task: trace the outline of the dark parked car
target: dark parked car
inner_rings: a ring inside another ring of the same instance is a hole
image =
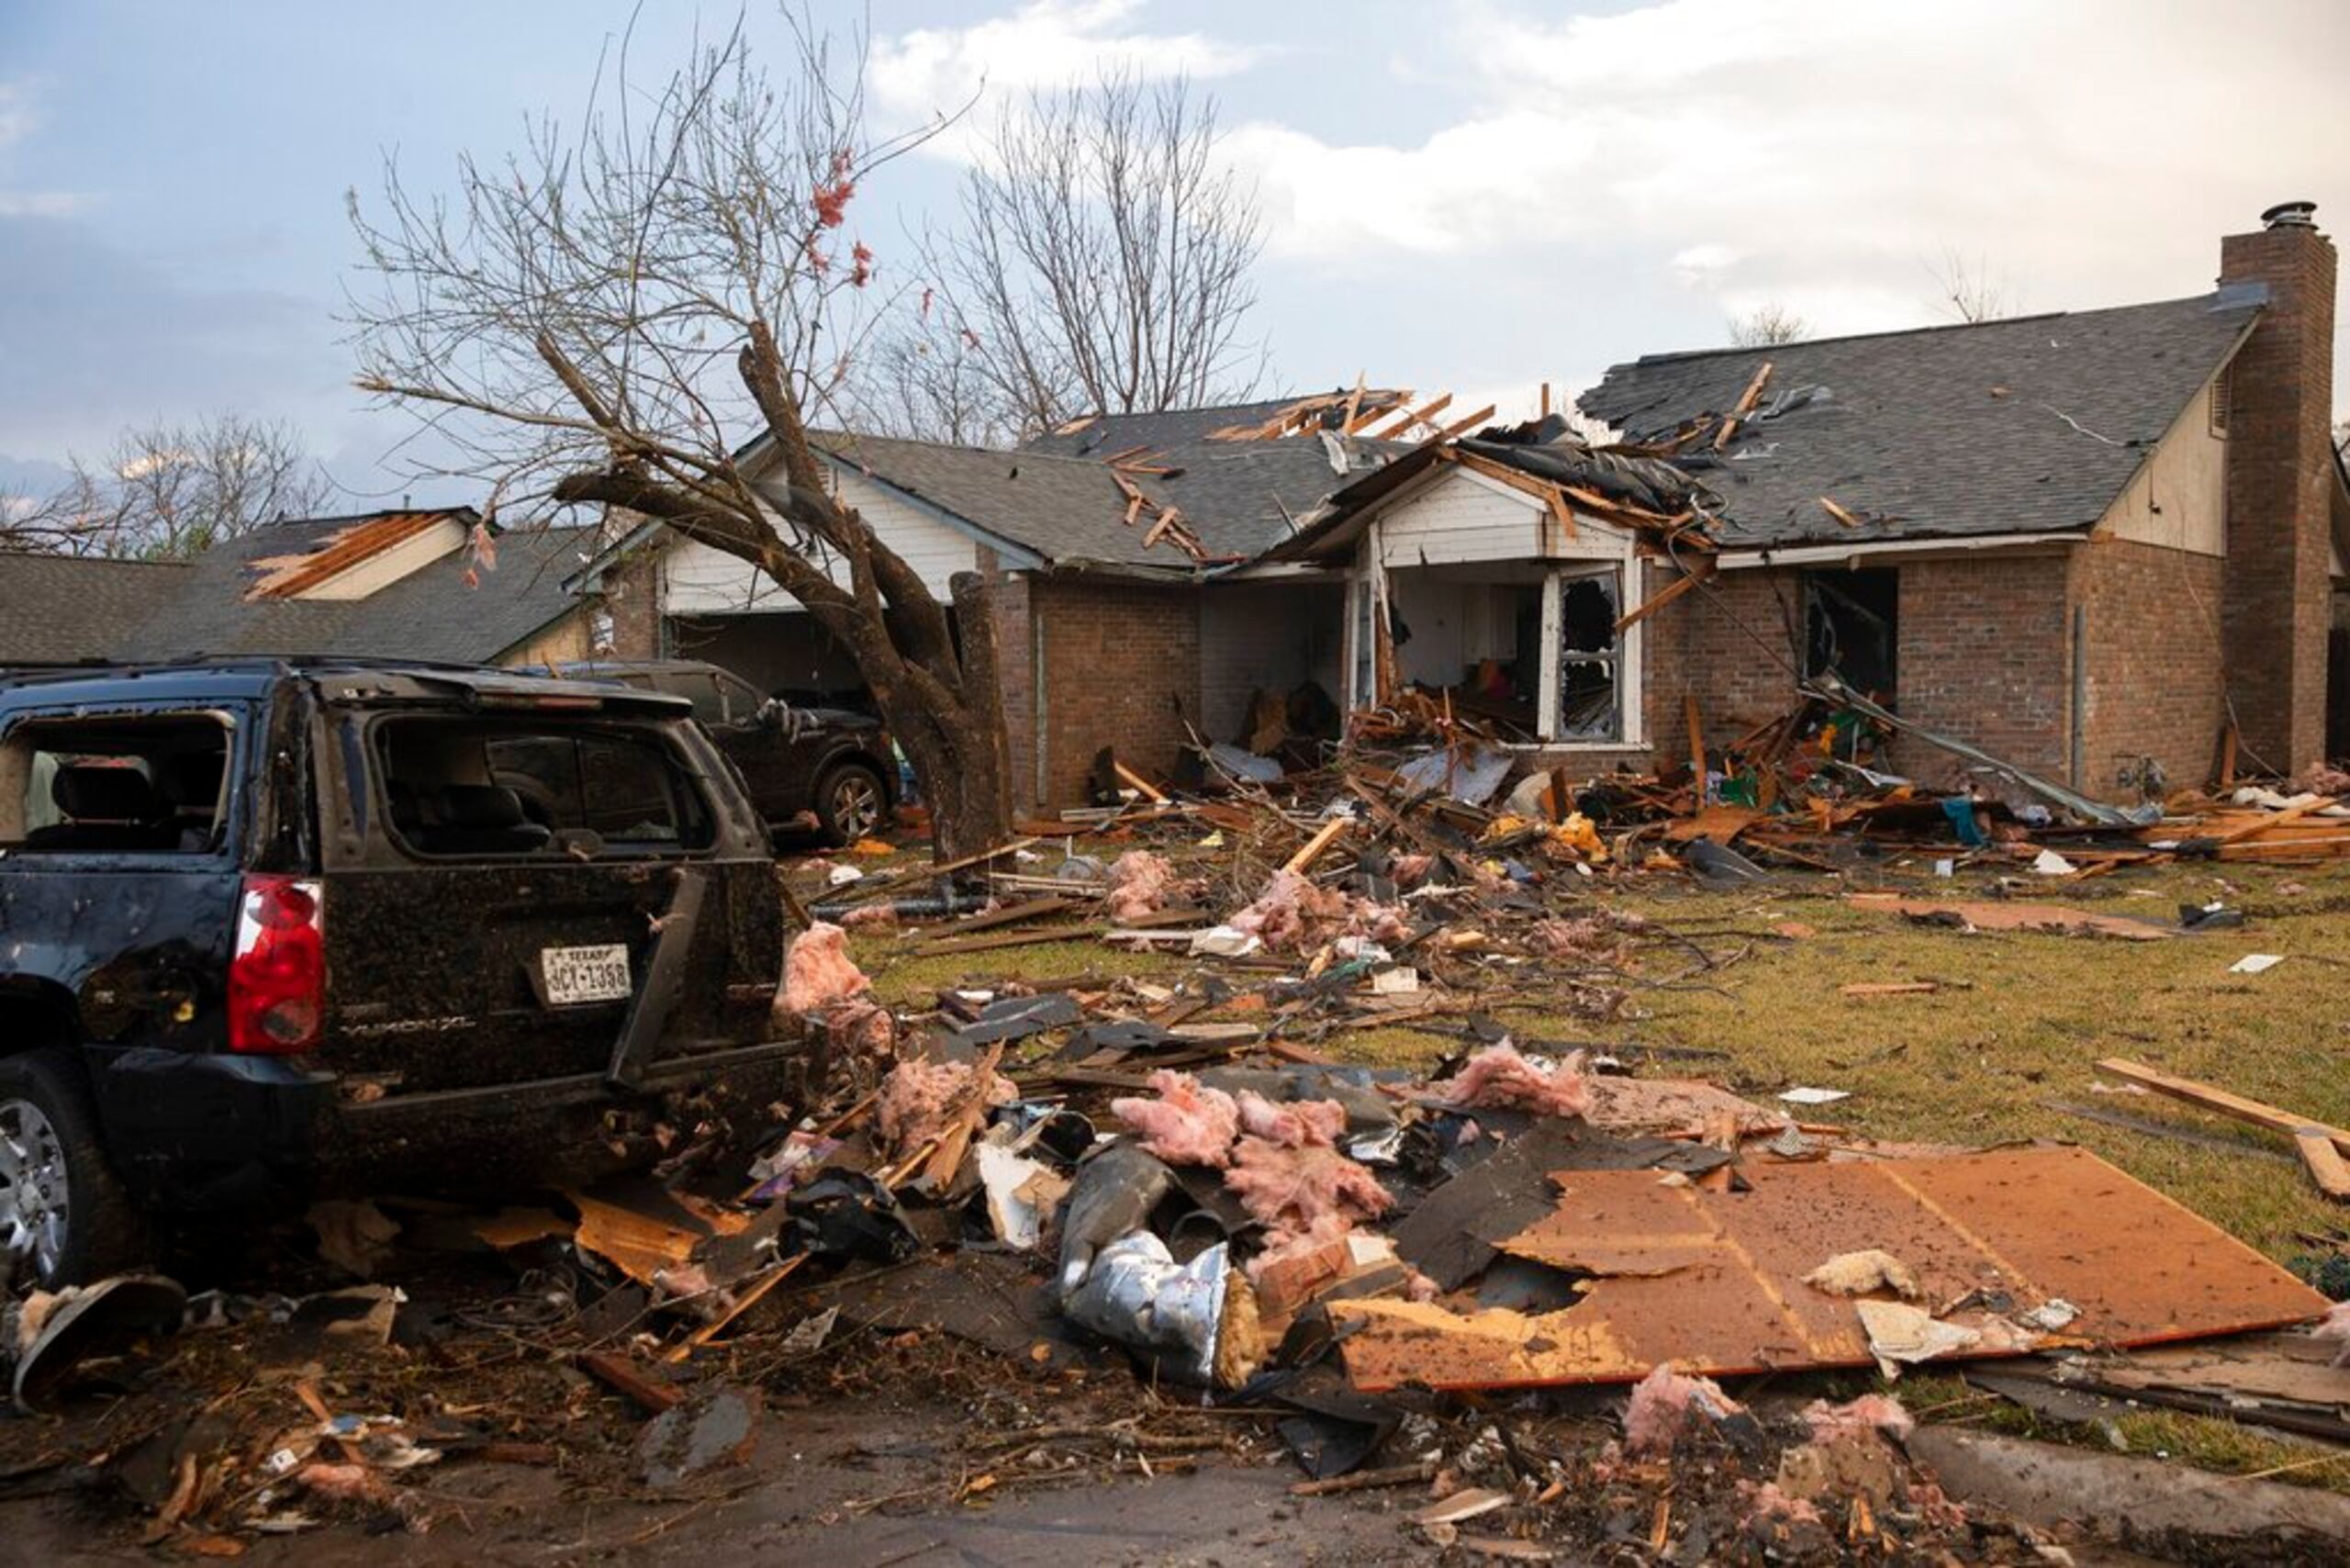
[[[566,678],[605,680],[688,699],[697,718],[742,775],[753,802],[774,831],[788,831],[811,812],[821,832],[834,844],[853,844],[884,823],[894,802],[896,772],[890,738],[877,719],[843,709],[797,707],[764,694],[742,678],[711,664],[686,660],[582,662],[559,666],[556,672]]]
[[[249,1205],[319,1193],[576,1179],[652,1150],[655,1120],[689,1126],[714,1114],[749,1132],[789,1085],[796,1047],[770,1038],[783,927],[765,828],[683,700],[610,687],[458,666],[253,661],[73,672],[0,684],[0,1239],[47,1284],[99,1275],[141,1260],[153,1211]]]

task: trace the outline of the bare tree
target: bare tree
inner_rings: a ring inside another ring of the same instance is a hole
[[[847,420],[854,429],[878,435],[978,446],[1005,445],[1024,433],[1019,421],[985,370],[979,352],[961,331],[941,329],[936,316],[925,302],[910,324],[901,321],[876,342],[849,379]]]
[[[1963,323],[1977,323],[2004,319],[2016,313],[2019,301],[2008,280],[1995,272],[1981,253],[1970,260],[1953,245],[1944,245],[1941,262],[1927,263],[1939,289],[1935,306]]]
[[[1181,80],[1145,84],[1129,76],[1112,76],[1005,107],[964,188],[959,225],[928,249],[937,293],[916,329],[901,331],[901,358],[923,370],[912,384],[880,388],[898,425],[933,435],[948,432],[983,406],[984,422],[1015,435],[1033,433],[1081,413],[1158,410],[1246,398],[1260,379],[1262,353],[1241,335],[1256,297],[1248,276],[1264,238],[1253,188],[1221,159],[1216,103]]]
[[[1762,347],[1801,341],[1809,330],[1807,321],[1780,303],[1767,302],[1740,316],[1732,318],[1729,326],[1731,346],[1741,348]]]
[[[299,434],[290,425],[225,413],[175,424],[156,423],[125,430],[100,461],[71,456],[69,479],[48,496],[0,501],[0,540],[12,547],[154,559],[187,557],[284,517],[311,515],[331,503],[341,490],[308,454]]]
[[[493,165],[461,161],[453,200],[415,195],[387,168],[380,218],[352,211],[377,287],[352,299],[363,388],[419,415],[459,454],[436,460],[436,472],[466,474],[487,487],[487,510],[594,505],[650,519],[755,566],[845,646],[924,783],[941,855],[957,857],[999,843],[1009,828],[1008,767],[988,582],[973,573],[957,577],[949,608],[828,484],[830,470],[810,436],[810,410],[825,407],[869,331],[873,254],[846,224],[850,202],[877,168],[937,129],[869,141],[863,123],[863,46],[839,50],[795,12],[788,66],[773,74],[755,63],[740,28],[660,83],[632,82],[626,40],[575,133],[543,121],[520,151]]]

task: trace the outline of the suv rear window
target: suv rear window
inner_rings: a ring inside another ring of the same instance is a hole
[[[714,841],[713,818],[704,795],[657,730],[561,720],[400,717],[376,725],[375,753],[391,831],[403,846],[419,855],[448,857],[579,857],[673,854],[705,849]]]
[[[28,721],[12,731],[0,749],[0,846],[15,855],[96,853],[202,854],[218,847],[228,810],[229,728],[223,719],[207,713]]]

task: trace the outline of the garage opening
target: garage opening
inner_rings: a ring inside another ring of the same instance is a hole
[[[1850,688],[1888,706],[1897,694],[1898,573],[1894,567],[1850,570],[1816,570],[1804,573],[1807,679],[1833,674]]]
[[[801,708],[833,708],[871,712],[870,694],[848,650],[811,615],[803,611],[764,611],[737,614],[669,617],[667,623],[668,653],[675,657],[704,661],[733,672],[767,695]]]

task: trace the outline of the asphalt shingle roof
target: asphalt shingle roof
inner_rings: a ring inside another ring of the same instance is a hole
[[[247,599],[255,577],[252,562],[314,548],[355,520],[340,518],[278,522],[213,547],[184,568],[179,589],[111,651],[118,657],[160,660],[206,655],[254,654],[323,654],[456,662],[486,662],[523,641],[580,603],[562,586],[597,541],[594,528],[509,532],[498,537],[497,569],[478,572],[478,587],[464,582],[470,552],[460,548],[362,599]]]
[[[110,657],[127,633],[173,596],[191,570],[185,564],[0,552],[0,666],[72,663]]]
[[[1764,360],[1774,367],[1757,412],[1719,455],[1702,445],[1672,460],[1723,499],[1725,545],[1742,547],[2085,530],[2095,523],[2209,377],[2230,357],[2260,310],[2260,292],[2244,289],[2137,306],[1748,349],[1649,356],[1614,368],[1578,402],[1634,441],[1661,439],[1696,416],[1730,410]],[[1867,521],[1858,529],[1841,524],[1818,504],[1824,495]]]
[[[1011,452],[867,436],[828,433],[816,438],[840,459],[988,532],[1026,547],[1054,565],[1093,563],[1189,572],[1196,564],[1170,543],[1144,548],[1150,513],[1135,527],[1125,523],[1126,501],[1109,468],[1097,458],[1067,457],[1027,449]],[[1154,464],[1181,471],[1169,476],[1134,476],[1136,484],[1153,502],[1176,507],[1211,556],[1251,557],[1291,535],[1291,519],[1304,516],[1343,482],[1319,439],[1261,442],[1195,442],[1154,447]]]

